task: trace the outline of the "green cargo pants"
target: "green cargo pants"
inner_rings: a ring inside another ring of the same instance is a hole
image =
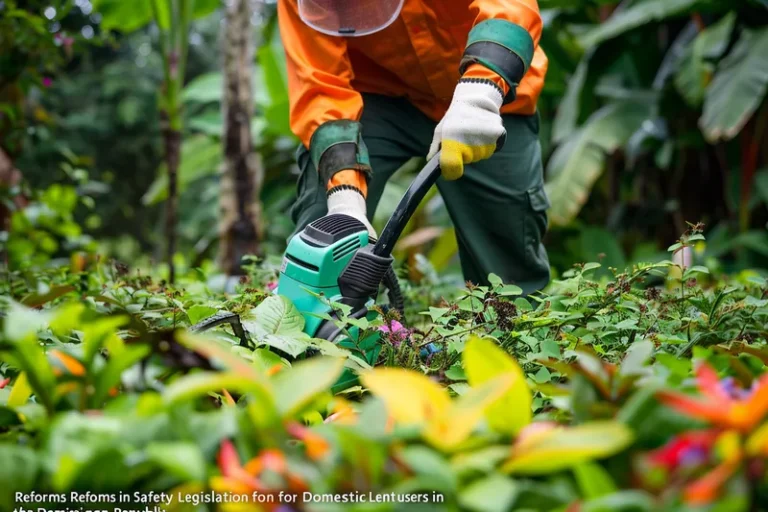
[[[504,115],[503,122],[508,134],[503,149],[489,159],[466,166],[463,177],[455,181],[438,180],[437,184],[455,228],[464,280],[486,285],[488,273],[496,273],[507,283],[519,285],[526,295],[541,289],[548,283],[550,275],[548,257],[542,241],[547,225],[546,212],[549,202],[543,187],[543,173],[539,140],[539,115],[529,116]],[[426,156],[436,124],[404,99],[363,93],[362,135],[369,152],[373,176],[368,188],[367,203],[368,215],[372,217],[388,180],[409,158]],[[327,213],[325,190],[311,161],[308,150],[302,146],[298,152],[298,164],[301,172],[298,183],[298,198],[292,209],[292,217],[298,231]]]

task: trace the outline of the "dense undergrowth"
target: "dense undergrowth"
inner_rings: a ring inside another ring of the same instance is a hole
[[[382,351],[374,370],[356,352],[302,335],[303,319],[288,301],[272,294],[274,272],[256,264],[233,296],[210,292],[203,271],[192,272],[182,287],[172,288],[121,264],[76,254],[68,265],[9,273],[2,281],[2,333],[0,340],[0,510],[14,510],[17,493],[172,491],[178,500],[164,510],[204,510],[177,497],[260,496],[269,503],[202,505],[225,510],[413,510],[533,511],[758,510],[768,499],[768,390],[766,334],[768,283],[753,271],[726,278],[699,266],[682,269],[671,262],[639,264],[622,273],[593,263],[577,266],[538,296],[524,300],[518,288],[491,276],[491,287],[471,286],[446,299],[410,283],[406,320],[384,310],[377,321],[343,318],[345,325],[381,335]],[[203,333],[191,332],[189,326],[225,310],[239,313],[246,336],[222,327]],[[329,391],[346,367],[362,378],[335,395]],[[702,242],[696,230],[687,233],[671,251]],[[323,496],[355,503],[318,503]]]

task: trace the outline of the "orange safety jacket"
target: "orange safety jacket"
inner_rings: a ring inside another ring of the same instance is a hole
[[[548,64],[547,57],[538,44],[541,36],[542,22],[536,0],[405,0],[400,16],[388,27],[376,33],[360,37],[331,36],[315,30],[303,22],[299,16],[297,0],[278,0],[278,22],[286,55],[290,108],[290,123],[292,130],[308,149],[315,130],[326,122],[341,120],[359,121],[363,109],[362,92],[407,98],[413,105],[437,123],[446,113],[460,76],[459,66],[472,28],[483,21],[496,19],[508,21],[525,29],[533,40],[533,56],[526,72],[516,89],[516,100],[502,106],[501,113],[533,114],[543,86]],[[472,64],[463,76],[491,78],[507,92],[508,86],[499,75],[479,64]]]

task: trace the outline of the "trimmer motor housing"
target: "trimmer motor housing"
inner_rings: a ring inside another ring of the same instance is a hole
[[[291,299],[296,307],[305,315],[305,332],[310,336],[328,339],[326,329],[321,329],[324,320],[314,315],[329,313],[327,304],[317,296],[321,295],[327,300],[352,306],[352,316],[361,312],[373,303],[379,290],[379,286],[392,263],[392,258],[377,256],[372,253],[368,233],[362,222],[350,216],[342,214],[333,214],[321,218],[311,223],[290,241],[283,259],[277,293]]]

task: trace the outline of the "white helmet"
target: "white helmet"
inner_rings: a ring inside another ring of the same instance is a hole
[[[299,14],[302,20],[312,28],[326,34],[337,36],[353,37],[368,35],[382,30],[394,22],[402,8],[404,0],[298,0]]]

